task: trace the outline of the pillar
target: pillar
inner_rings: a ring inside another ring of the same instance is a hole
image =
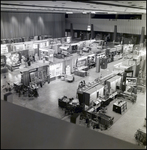
[[[71,22],[70,27],[70,34],[72,40],[73,38],[73,24]]]
[[[100,58],[101,57],[97,56],[96,61],[96,72],[99,73],[100,71]]]
[[[115,42],[116,41],[117,29],[117,25],[115,25],[114,28],[113,41]]]
[[[144,41],[144,39],[145,27],[142,27],[141,32],[140,43],[143,43]]]
[[[94,39],[94,28],[92,23],[91,26],[91,39]]]

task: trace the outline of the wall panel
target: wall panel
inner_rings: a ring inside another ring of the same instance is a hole
[[[50,35],[53,37],[60,37],[64,36],[65,28],[65,19],[64,14],[43,13],[34,13],[22,12],[18,13],[14,12],[1,12],[1,39],[13,38],[26,37],[40,35]]]
[[[96,19],[92,18],[91,20],[90,18],[90,24],[93,24],[94,26],[94,31],[112,32],[114,31],[114,26],[117,25],[117,32],[120,33],[137,34],[141,34],[141,27],[145,27],[145,35],[146,33],[146,21],[145,19],[139,20],[131,20],[119,19],[115,20],[109,19]],[[77,18],[73,17],[70,16],[72,15],[68,15],[68,18],[65,19],[65,28],[70,30],[70,26],[71,22],[73,25],[73,29],[76,30],[86,30],[87,26],[89,23],[89,19],[83,16],[83,18],[77,16]]]

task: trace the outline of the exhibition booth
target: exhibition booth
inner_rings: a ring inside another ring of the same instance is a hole
[[[24,86],[28,86],[31,84],[29,83],[35,84],[39,84],[41,81],[42,86],[45,82],[48,82],[49,84],[50,80],[49,70],[48,66],[49,67],[48,65],[43,65],[41,64],[37,66],[31,66],[27,68],[20,69],[21,77],[21,84],[26,85]]]
[[[42,47],[44,48],[39,48],[39,56],[40,60],[47,61],[50,63],[50,62],[53,63],[54,59],[54,50],[47,47]]]

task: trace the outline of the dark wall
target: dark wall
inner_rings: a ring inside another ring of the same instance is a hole
[[[54,38],[59,37],[63,37],[65,34],[65,14],[61,14],[45,13],[19,12],[1,12],[1,39],[14,38],[22,37],[26,37],[40,35],[50,35]]]

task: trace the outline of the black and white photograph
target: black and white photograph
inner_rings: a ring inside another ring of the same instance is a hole
[[[77,1],[73,0],[65,1],[60,0],[36,1],[3,1],[1,3],[1,149],[146,149],[146,1],[107,1],[91,0]]]

